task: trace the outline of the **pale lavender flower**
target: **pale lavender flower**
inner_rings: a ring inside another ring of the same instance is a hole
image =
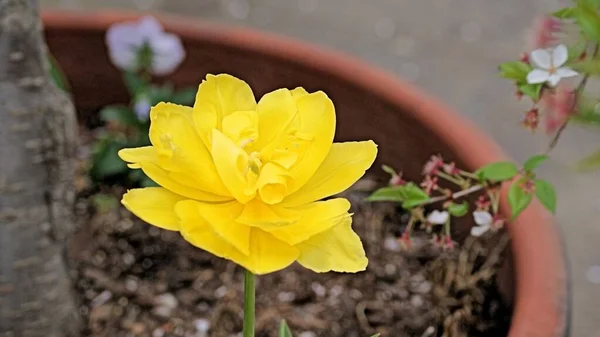
[[[106,42],[108,47],[111,60],[116,66],[124,70],[128,70],[132,71],[139,70],[140,64],[138,65],[139,55],[145,45],[152,54],[150,70],[154,75],[165,75],[171,73],[181,63],[185,56],[185,52],[180,39],[176,35],[164,32],[163,28],[157,20],[151,16],[146,16],[135,22],[114,23],[108,30],[106,36]]]
[[[148,120],[150,111],[152,106],[150,101],[147,95],[140,95],[135,101],[133,108],[134,111],[137,117],[140,121],[144,122]]]

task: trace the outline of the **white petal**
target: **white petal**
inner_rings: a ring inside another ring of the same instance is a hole
[[[178,65],[182,62],[185,57],[185,51],[179,38],[172,34],[167,34],[165,33],[150,40],[150,44],[153,54],[153,59],[152,70],[155,75],[165,75],[173,72]]]
[[[438,225],[446,223],[449,217],[449,213],[445,211],[441,212],[437,210],[435,210],[429,214],[427,218],[427,221],[432,224],[438,224]]]
[[[560,76],[562,78],[566,78],[576,76],[579,74],[577,72],[571,69],[566,67],[561,67],[563,68],[559,68],[556,70],[556,74]]]
[[[553,87],[556,86],[561,79],[561,76],[556,73],[555,73],[551,75],[550,76],[548,79],[548,84]]]
[[[527,76],[527,81],[530,85],[531,84],[543,83],[549,80],[550,74],[548,71],[537,69],[533,69],[535,70],[530,71]]]
[[[563,65],[568,59],[568,51],[567,47],[563,44],[561,44],[554,48],[552,52],[552,64],[554,68],[557,68]]]
[[[538,49],[530,53],[530,58],[536,67],[544,69],[550,69],[552,65],[551,61],[551,54],[547,51],[549,50],[542,49]]]
[[[488,225],[488,226],[493,222],[493,218],[491,214],[489,212],[485,211],[475,211],[474,213],[473,211],[473,216],[474,220],[477,225]]]
[[[140,35],[146,40],[148,40],[154,37],[159,35],[163,32],[163,28],[156,18],[149,16],[145,16],[139,20],[137,28]]]
[[[490,226],[485,226],[473,226],[471,229],[471,235],[474,236],[478,237],[482,235],[490,229]]]

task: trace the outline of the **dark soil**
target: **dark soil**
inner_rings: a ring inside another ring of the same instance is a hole
[[[369,204],[362,201],[364,193],[355,191],[348,195],[353,203],[354,227],[363,240],[370,262],[367,271],[358,274],[314,273],[295,264],[285,270],[257,278],[257,336],[276,336],[279,322],[284,317],[297,337],[367,337],[379,331],[383,336],[449,337],[484,336],[489,337],[506,336],[511,315],[498,293],[494,279],[508,241],[507,236],[501,232],[475,240],[469,239],[452,252],[443,252],[429,243],[426,236],[417,236],[410,252],[402,250],[396,239],[402,231],[407,219],[400,210],[389,204]],[[80,228],[72,246],[77,289],[82,299],[81,312],[88,323],[84,335],[96,337],[145,336],[160,337],[241,336],[243,270],[233,263],[212,256],[188,244],[176,233],[160,230],[142,222],[109,198],[88,196],[80,196],[78,207]],[[122,188],[104,189],[105,195],[121,198]]]

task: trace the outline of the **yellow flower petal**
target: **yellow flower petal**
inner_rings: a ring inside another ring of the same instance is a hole
[[[237,111],[225,117],[223,120],[222,132],[225,135],[239,146],[243,148],[253,143],[258,137],[258,117],[256,111]]]
[[[294,209],[302,214],[300,220],[290,225],[277,227],[267,231],[290,245],[295,245],[309,239],[314,236],[331,228],[347,220],[351,216],[347,212],[350,208],[350,204],[348,200],[341,198],[312,203],[296,209]]]
[[[218,172],[222,180],[229,191],[239,202],[244,204],[253,199],[256,193],[256,187],[246,178],[246,174],[249,169],[249,155],[244,151],[231,140],[214,128],[212,135],[212,155]]]
[[[167,171],[159,166],[156,151],[152,146],[145,147],[124,149],[117,152],[121,159],[130,163],[128,166],[135,168],[141,168],[147,176],[161,186],[175,193],[189,198],[207,202],[219,202],[232,200],[233,198],[229,196],[221,196],[200,190],[196,188],[194,178],[188,176],[184,173]]]
[[[344,219],[341,223],[326,231],[316,235],[296,246],[300,252],[298,262],[305,267],[319,273],[331,271],[355,273],[366,269],[368,262],[360,239],[356,233],[351,229],[351,218],[349,217]]]
[[[372,141],[363,141],[361,142],[356,142],[334,143],[329,153],[315,174],[297,191],[286,197],[282,203],[282,206],[289,207],[293,207],[321,199],[341,192],[348,188],[364,175],[365,171],[371,166],[375,159],[377,154],[377,145]]]
[[[230,75],[226,74],[213,75],[209,74],[199,87],[194,106],[194,114],[193,118],[196,126],[196,129],[206,145],[210,148],[210,141],[209,139],[212,135],[211,130],[215,128],[221,129],[223,118],[236,111],[251,111],[256,109],[256,102],[251,89],[247,83]]]
[[[218,175],[210,153],[195,131],[192,119],[192,108],[168,103],[160,103],[151,109],[151,124],[149,132],[150,139],[156,151],[159,166],[168,171],[184,173],[192,179],[186,185],[217,195],[229,196],[229,193]]]
[[[250,250],[248,255],[244,255],[233,246],[224,240],[214,232],[212,228],[199,212],[193,201],[182,201],[176,205],[175,209],[180,221],[182,235],[186,241],[217,256],[225,258],[238,264],[255,274],[261,275],[280,270],[288,266],[295,261],[299,254],[297,249],[277,239],[271,235],[256,228],[252,228],[249,235]]]
[[[198,210],[201,215],[210,225],[213,229],[222,239],[231,244],[239,251],[245,255],[249,255],[249,243],[250,227],[240,223],[235,220],[243,210],[244,206],[236,201],[224,204],[215,204],[197,203]]]
[[[291,89],[291,93],[294,98],[296,100],[304,96],[309,94],[305,89],[301,87],[298,87],[292,90]]]
[[[299,220],[302,214],[298,211],[290,209],[286,209],[275,205],[267,205],[257,198],[246,204],[241,214],[235,220],[249,226],[258,227],[269,232],[269,228],[277,227],[287,225]]]
[[[260,150],[268,146],[271,152],[275,146],[279,141],[278,139],[282,134],[287,126],[297,114],[297,110],[296,103],[291,93],[288,89],[280,89],[275,91],[268,93],[262,97],[258,103],[257,108],[259,127],[259,137],[253,149]]]
[[[330,99],[322,92],[318,92],[302,96],[297,101],[297,107],[298,109],[297,122],[298,131],[295,136],[301,139],[306,139],[309,143],[303,150],[300,157],[294,166],[290,169],[290,173],[293,178],[293,183],[292,191],[299,189],[316,171],[326,157],[331,147],[335,131],[335,111],[334,106]]]
[[[257,186],[261,200],[268,204],[276,204],[282,201],[288,193],[288,187],[287,187],[290,177],[287,171],[283,168],[273,163],[268,163],[260,170],[260,175],[257,182]]]
[[[159,185],[177,194],[193,199],[206,202],[220,202],[233,200],[231,197],[217,195],[202,191],[182,183],[192,181],[192,179],[180,173],[175,173],[164,170],[154,163],[146,162],[139,163],[139,164],[144,173],[151,179]]]
[[[186,199],[161,187],[147,187],[149,188],[133,189],[124,194],[121,202],[131,212],[144,221],[155,226],[168,230],[175,231],[179,230],[179,222],[175,212],[175,205],[180,201]]]

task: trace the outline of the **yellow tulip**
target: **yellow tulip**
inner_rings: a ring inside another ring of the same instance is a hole
[[[191,244],[220,257],[231,260],[255,274],[264,274],[283,269],[295,261],[316,272],[356,272],[365,270],[368,262],[361,241],[351,227],[350,203],[344,198],[320,200],[343,191],[359,179],[372,164],[377,154],[377,145],[371,141],[333,143],[336,122],[334,105],[324,92],[307,93],[302,87],[292,90],[282,89],[266,94],[257,104],[248,83],[229,75],[210,75],[200,84],[193,108],[167,103],[158,103],[150,112],[151,125],[149,134],[152,145],[147,147],[123,149],[118,154],[131,168],[140,169],[161,186],[129,190],[121,200],[127,209],[146,222],[166,230],[177,231]]]

